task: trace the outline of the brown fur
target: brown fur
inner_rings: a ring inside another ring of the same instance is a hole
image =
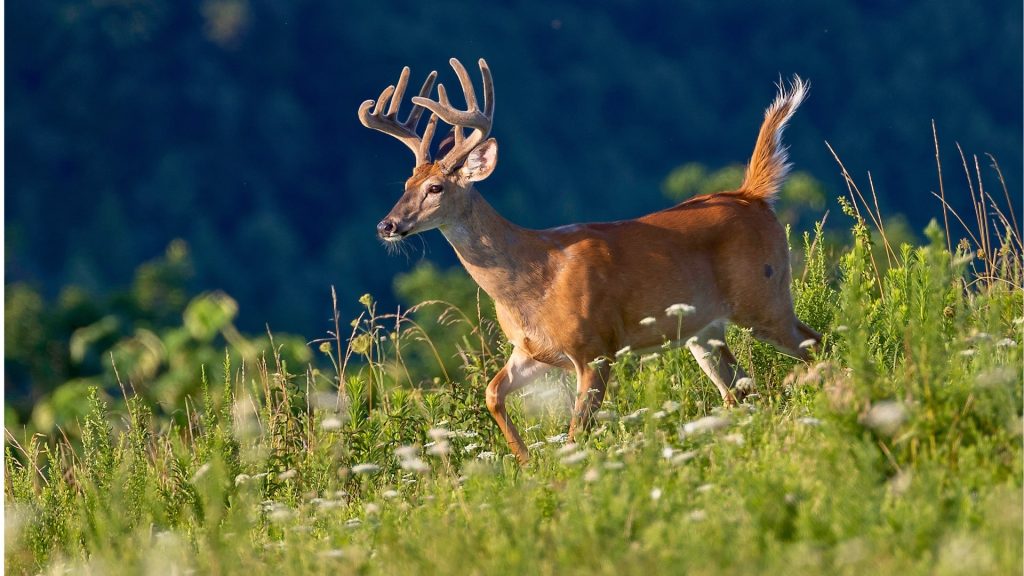
[[[488,177],[496,159],[496,144],[489,140],[476,149],[473,165],[446,175],[434,166],[419,166],[406,184],[406,192],[386,219],[403,235],[439,227],[472,277],[495,301],[499,323],[515,349],[508,362],[487,387],[487,405],[515,453],[524,461],[529,452],[505,409],[505,397],[552,367],[574,371],[577,377],[577,398],[569,436],[575,438],[602,401],[609,374],[607,360],[622,348],[659,348],[666,342],[685,343],[729,404],[746,394],[735,385],[745,375],[724,342],[726,321],[750,328],[755,335],[800,358],[809,358],[803,342],[821,337],[795,317],[790,291],[790,265],[785,233],[770,207],[788,167],[779,135],[804,94],[804,84],[797,78],[791,92],[782,91],[766,114],[743,185],[737,191],[697,197],[667,209],[632,220],[572,225],[541,231],[524,229],[502,218],[475,189],[472,182]],[[681,317],[667,315],[665,309],[680,302],[694,307],[692,314]],[[444,194],[428,194],[430,185],[443,183]],[[640,322],[647,317],[656,319],[651,326]]]

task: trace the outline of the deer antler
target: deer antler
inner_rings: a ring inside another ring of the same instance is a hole
[[[417,126],[426,107],[415,101],[425,99],[432,91],[437,75],[437,71],[432,71],[425,80],[418,97],[413,98],[414,105],[406,120],[402,122],[397,121],[397,114],[408,83],[410,72],[409,67],[403,67],[397,86],[391,85],[384,89],[377,101],[367,100],[363,102],[358,111],[358,115],[362,124],[368,128],[374,129],[395,137],[412,150],[416,158],[416,167],[430,162],[430,145],[436,127],[437,115],[432,114],[422,138],[417,134]],[[390,99],[390,105],[384,114],[384,109]]]
[[[451,150],[442,158],[438,160],[444,173],[449,173],[463,162],[470,152],[488,136],[492,127],[494,110],[494,93],[491,72],[485,60],[481,58],[478,63],[483,78],[484,102],[483,111],[479,108],[472,81],[465,68],[457,58],[451,58],[450,63],[459,79],[466,100],[467,110],[458,110],[450,104],[444,85],[438,84],[438,100],[434,101],[422,95],[412,98],[413,103],[429,110],[436,116],[453,127],[455,141]],[[473,130],[467,137],[463,132],[464,127]]]

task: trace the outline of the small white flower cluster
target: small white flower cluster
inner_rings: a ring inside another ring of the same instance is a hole
[[[724,429],[729,425],[729,419],[721,416],[707,416],[685,423],[680,431],[680,436],[683,437],[714,432]]]
[[[428,429],[428,435],[433,440],[425,445],[428,454],[436,456],[445,456],[450,453],[451,447],[448,438],[453,436],[452,432],[444,428],[438,427]]]
[[[645,407],[641,407],[630,414],[622,418],[622,422],[629,424],[633,424],[641,422],[643,418],[643,415],[649,411],[649,408]]]
[[[360,463],[352,466],[351,471],[353,474],[360,475],[371,475],[375,474],[380,471],[381,467],[374,463]]]
[[[579,449],[576,444],[566,444],[560,448],[557,452],[561,462],[563,465],[570,466],[577,464],[583,461],[587,458],[587,451]]]
[[[878,433],[888,436],[894,435],[908,418],[907,410],[901,402],[889,400],[876,403],[872,406],[862,420],[864,425]]]
[[[671,316],[683,317],[692,314],[696,311],[695,307],[691,305],[683,303],[678,303],[670,306],[665,309],[666,315]]]
[[[430,471],[430,466],[419,457],[419,449],[417,446],[407,445],[398,447],[395,451],[396,456],[398,457],[401,468],[404,470],[416,473],[425,473]]]

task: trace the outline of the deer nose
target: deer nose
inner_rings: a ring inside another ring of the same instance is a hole
[[[385,219],[380,222],[377,226],[377,232],[379,237],[384,238],[388,237],[395,234],[397,227],[396,223],[390,219]]]

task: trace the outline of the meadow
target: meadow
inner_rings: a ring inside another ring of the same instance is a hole
[[[332,337],[312,344],[320,357],[307,365],[288,365],[270,340],[265,354],[242,359],[230,352],[200,373],[200,391],[176,418],[160,417],[135,389],[145,384],[120,377],[118,395],[93,388],[74,437],[7,432],[5,462],[5,565],[11,574],[755,574],[1016,574],[1022,569],[1022,432],[1024,312],[1020,237],[1015,223],[982,205],[984,216],[963,243],[950,238],[949,227],[933,222],[922,246],[891,245],[880,217],[851,186],[851,201],[843,203],[853,227],[843,246],[826,242],[822,230],[791,239],[799,266],[793,287],[798,315],[826,337],[813,363],[799,363],[732,327],[729,343],[757,381],[756,393],[736,408],[723,408],[719,395],[686,351],[616,357],[611,387],[595,427],[576,445],[565,443],[571,384],[558,379],[530,389],[510,407],[533,451],[530,463],[518,465],[483,405],[483,389],[508,352],[482,308],[458,309],[436,301],[394,314],[381,312],[371,296],[361,299],[365,312],[353,321],[337,317]],[[456,369],[450,371],[419,319],[426,313],[461,331]],[[409,371],[432,358],[445,375],[424,383]]]

